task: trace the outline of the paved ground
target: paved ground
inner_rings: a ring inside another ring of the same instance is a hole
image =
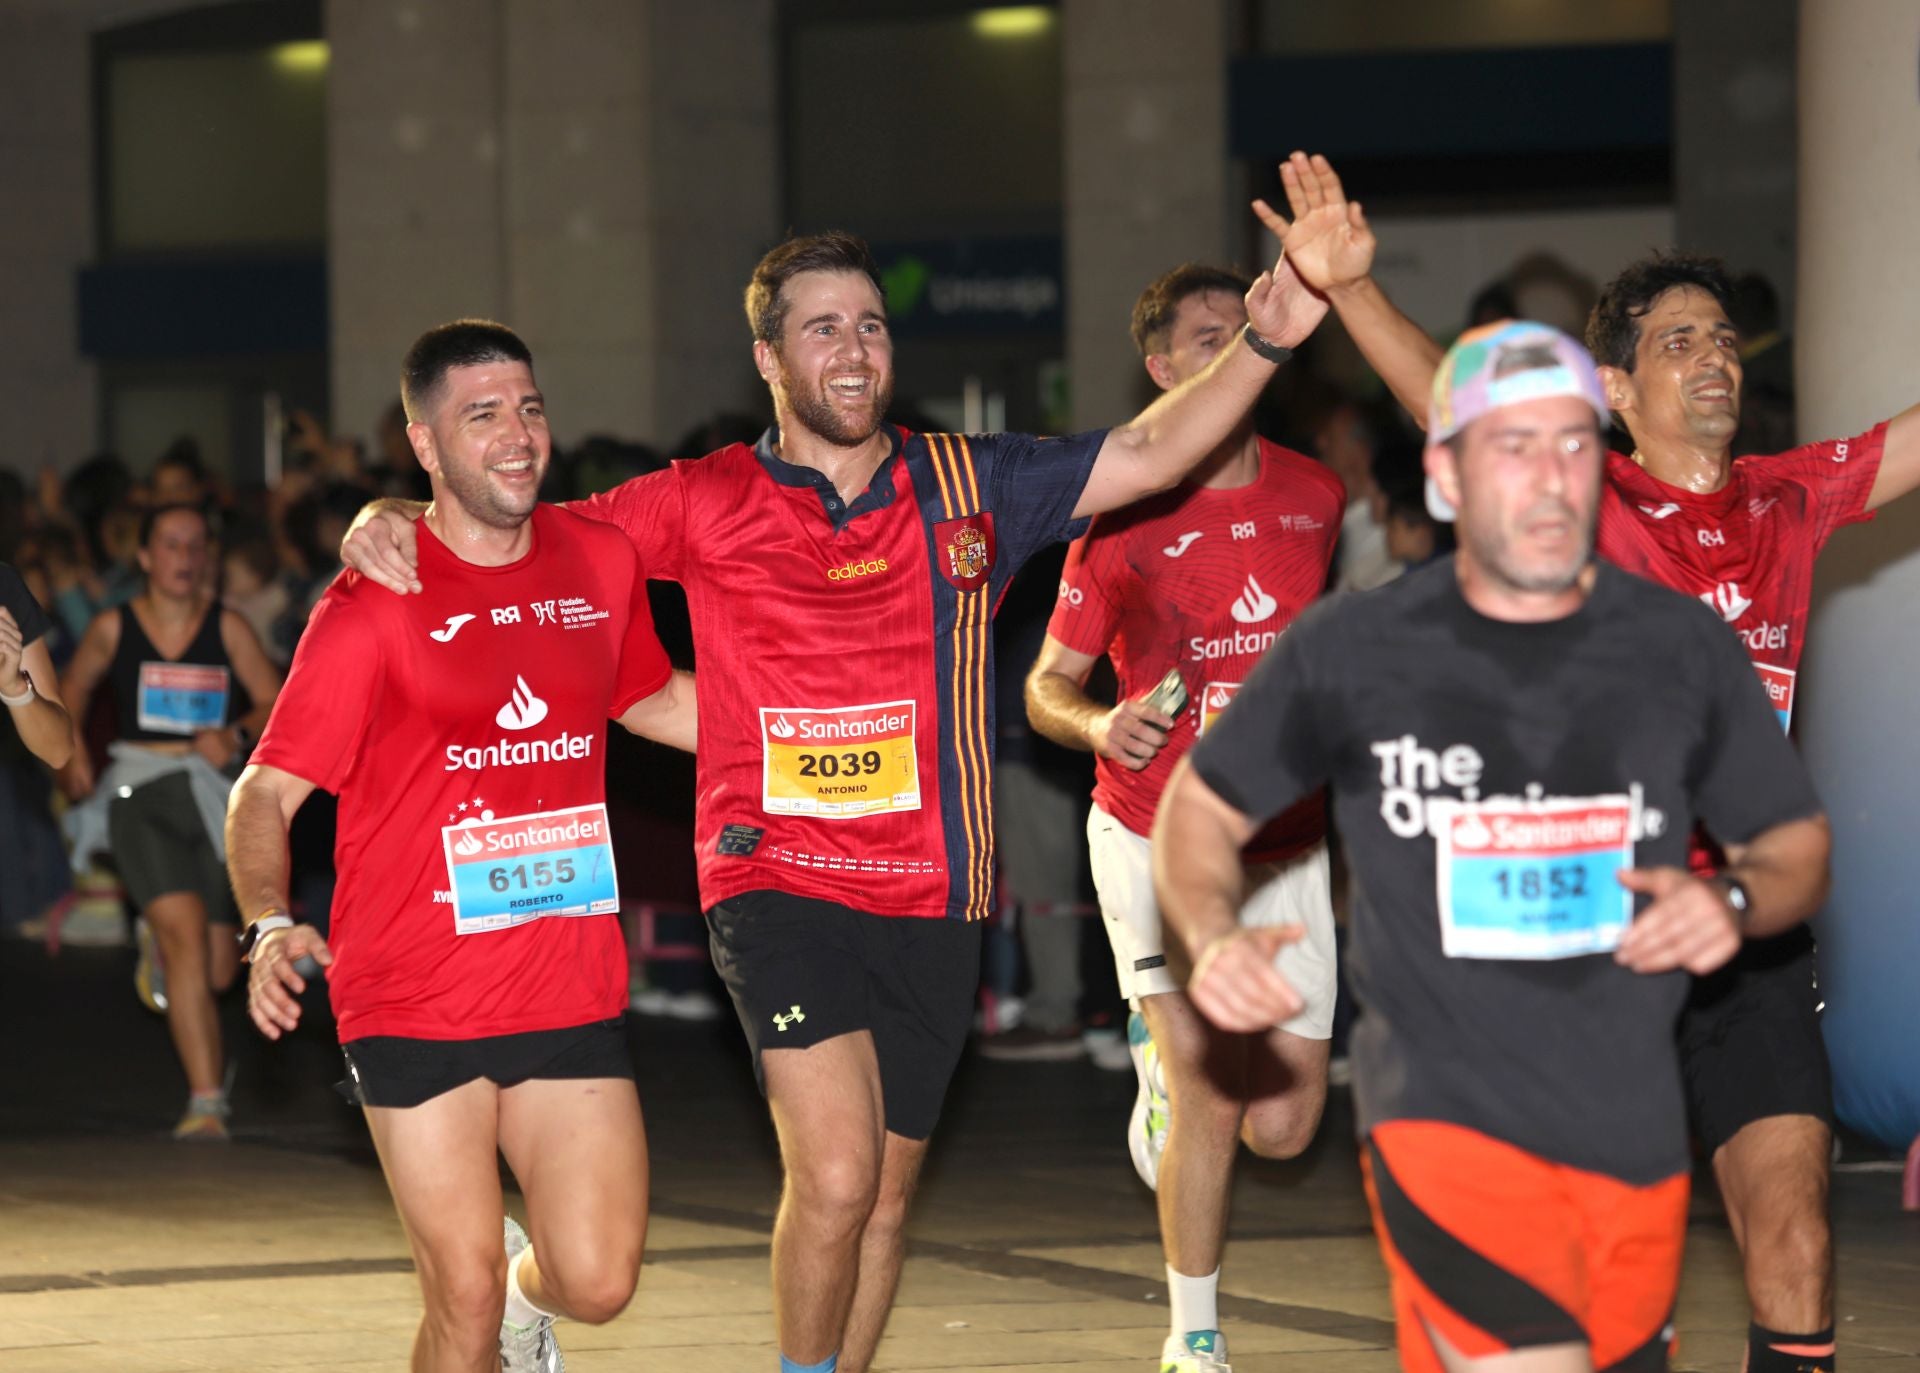
[[[174,1145],[165,1135],[184,1094],[160,1025],[133,1001],[128,951],[70,948],[52,963],[31,945],[0,945],[0,1042],[7,1046],[11,1085],[0,1106],[0,1371],[17,1373],[403,1369],[418,1307],[407,1251],[358,1117],[329,1090],[339,1065],[323,1024],[277,1048],[245,1035],[236,1097],[237,1141],[229,1146]],[[1121,1143],[1132,1081],[1079,1064],[1015,1066],[972,1060],[963,1066],[925,1182],[899,1305],[877,1363],[884,1370],[1027,1368],[1132,1373],[1151,1368],[1164,1330],[1164,1292],[1150,1199],[1134,1178]],[[773,1369],[766,1249],[777,1180],[771,1137],[733,1028],[636,1019],[633,1034],[654,1159],[654,1218],[640,1294],[624,1317],[605,1328],[562,1327],[568,1367],[578,1371],[671,1368],[699,1373]],[[1321,1139],[1306,1158],[1284,1166],[1243,1159],[1222,1301],[1236,1370],[1383,1373],[1394,1368],[1384,1280],[1365,1219],[1344,1098],[1337,1095]],[[1849,1170],[1836,1179],[1845,1368],[1920,1372],[1920,1216],[1899,1212],[1897,1173]],[[1696,1200],[1681,1318],[1685,1369],[1737,1370],[1745,1324],[1730,1238],[1710,1192]]]

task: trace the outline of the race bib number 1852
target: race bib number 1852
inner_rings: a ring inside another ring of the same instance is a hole
[[[1437,888],[1443,950],[1450,958],[1553,959],[1612,951],[1632,918],[1634,897],[1617,882],[1617,871],[1633,866],[1635,817],[1632,797],[1618,795],[1534,802],[1499,800],[1473,803],[1433,800]]]
[[[809,815],[824,818],[853,818],[876,813],[918,810],[921,804],[915,743],[916,702],[895,702],[839,708],[763,708],[760,712],[764,759],[763,808],[767,813]]]
[[[442,832],[453,898],[457,935],[502,929],[549,916],[588,916],[618,911],[619,901],[605,805],[594,805],[445,827]]]

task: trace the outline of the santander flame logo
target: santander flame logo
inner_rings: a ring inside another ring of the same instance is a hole
[[[797,732],[796,727],[783,716],[776,716],[774,722],[768,726],[768,732],[777,738],[788,739],[794,737]]]
[[[1752,604],[1751,599],[1743,596],[1737,583],[1722,582],[1717,584],[1712,592],[1700,594],[1700,599],[1715,610],[1725,622],[1732,623],[1740,618]]]
[[[1253,624],[1261,622],[1272,616],[1278,609],[1278,602],[1262,589],[1253,575],[1249,573],[1242,594],[1235,599],[1230,609],[1233,619],[1242,624]]]
[[[1225,710],[1232,699],[1231,693],[1223,686],[1215,686],[1207,698],[1207,708],[1216,712]]]
[[[504,729],[517,731],[531,728],[543,722],[548,714],[548,704],[536,696],[523,677],[516,675],[516,683],[509,702],[501,707],[495,718],[498,725]]]

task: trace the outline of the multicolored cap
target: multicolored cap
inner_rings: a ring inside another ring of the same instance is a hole
[[[1444,356],[1434,378],[1427,427],[1428,441],[1438,443],[1452,437],[1481,416],[1508,405],[1547,397],[1570,396],[1586,400],[1595,411],[1603,433],[1610,424],[1610,410],[1592,358],[1577,341],[1553,327],[1536,322],[1508,320],[1479,327],[1463,333]],[[1427,484],[1427,505],[1435,518],[1451,522],[1457,514],[1430,478]]]

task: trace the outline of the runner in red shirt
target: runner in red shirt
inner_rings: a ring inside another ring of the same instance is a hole
[[[1240,423],[1278,364],[1325,313],[1281,261],[1247,293],[1248,328],[1206,371],[1118,428],[1062,438],[909,434],[884,422],[893,382],[892,348],[877,269],[864,243],[848,234],[823,234],[782,243],[758,264],[746,294],[756,368],[771,390],[777,424],[756,446],[737,445],[625,484],[585,508],[624,529],[642,549],[649,571],[686,587],[702,684],[696,827],[701,885],[716,959],[754,1053],[781,1142],[786,1181],[773,1241],[776,1326],[786,1364],[863,1373],[880,1338],[899,1275],[907,1201],[972,1018],[982,917],[990,910],[992,875],[992,612],[1017,569],[1041,546],[1078,535],[1088,517],[1171,485]],[[407,521],[390,511],[349,537],[346,558],[394,590],[418,588]]]
[[[1773,456],[1734,456],[1742,372],[1726,271],[1712,260],[1659,255],[1629,266],[1603,291],[1587,330],[1610,405],[1635,441],[1632,455],[1610,454],[1598,535],[1600,555],[1650,579],[1701,597],[1738,633],[1785,727],[1790,725],[1817,555],[1833,532],[1920,486],[1920,405],[1851,439],[1822,441]],[[1748,1342],[1748,1373],[1830,1373],[1834,1366],[1831,1237],[1826,1204],[1831,1145],[1831,1082],[1818,1022],[1812,934],[1799,929],[1780,939],[1749,942],[1728,969],[1696,983],[1679,1029],[1693,1131],[1708,1149],[1742,1256],[1753,1319]],[[1295,223],[1265,211],[1305,279],[1326,292],[1368,359],[1411,412],[1422,414],[1441,350],[1393,306],[1369,274],[1376,241],[1325,159],[1296,154],[1282,171]],[[1711,865],[1712,856],[1696,845],[1695,869]]]
[[[227,842],[233,886],[251,923],[250,1013],[271,1039],[298,1024],[303,956],[325,966],[348,1069],[411,1241],[427,1304],[413,1366],[441,1369],[558,1369],[552,1317],[604,1322],[624,1309],[637,1279],[646,1222],[647,1154],[623,1027],[627,977],[604,795],[606,719],[688,749],[694,732],[691,679],[673,674],[650,624],[644,571],[630,542],[605,526],[535,503],[551,445],[526,346],[501,325],[464,320],[427,332],[409,352],[402,379],[410,439],[435,488],[417,539],[430,587],[421,598],[397,598],[348,571],[317,604],[274,712],[230,805]],[[339,795],[338,884],[329,940],[287,914],[287,823],[316,785]],[[525,1193],[535,1245],[508,1219],[505,1266],[496,1150],[504,1153]]]
[[[1097,782],[1087,828],[1093,872],[1122,990],[1133,1007],[1128,1030],[1140,1086],[1127,1140],[1138,1172],[1157,1192],[1173,1324],[1162,1353],[1161,1373],[1199,1373],[1228,1367],[1216,1301],[1236,1141],[1243,1135],[1263,1157],[1292,1158],[1313,1138],[1324,1103],[1335,990],[1335,953],[1323,800],[1318,795],[1275,820],[1249,846],[1245,924],[1299,924],[1305,936],[1282,951],[1279,964],[1302,997],[1302,1009],[1259,1037],[1220,1032],[1195,1013],[1167,961],[1148,845],[1156,805],[1174,765],[1222,712],[1256,662],[1324,588],[1346,504],[1344,486],[1325,466],[1255,435],[1250,417],[1177,488],[1099,517],[1069,552],[1047,638],[1027,680],[1028,714],[1036,730],[1062,744],[1095,752]],[[1150,284],[1134,308],[1133,334],[1154,384],[1169,390],[1202,371],[1245,324],[1243,277],[1188,264]],[[1112,660],[1120,699],[1110,707],[1089,697],[1084,685],[1101,655]],[[1168,674],[1178,674],[1184,705],[1152,697]]]

